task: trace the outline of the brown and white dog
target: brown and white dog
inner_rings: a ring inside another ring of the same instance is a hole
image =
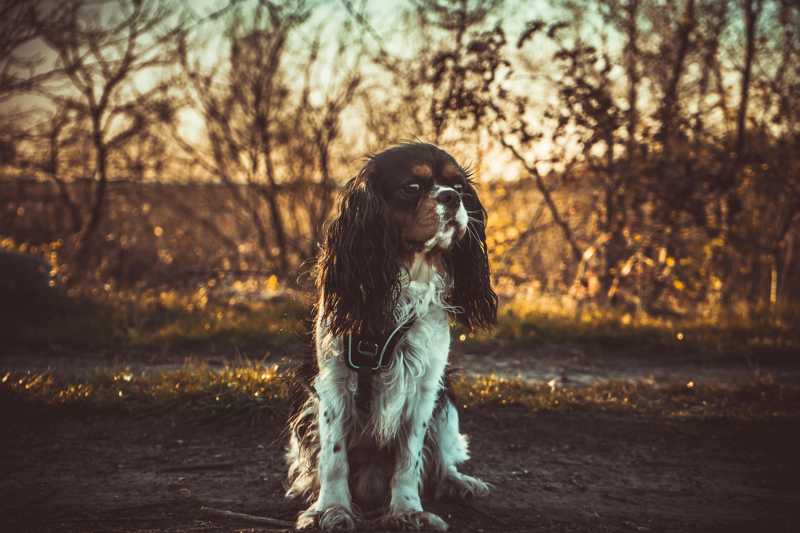
[[[430,144],[411,143],[395,146],[369,159],[362,171],[346,185],[338,216],[329,226],[317,268],[318,305],[315,332],[317,370],[309,395],[291,421],[287,458],[289,465],[289,497],[303,497],[311,504],[297,519],[297,528],[319,527],[322,531],[355,529],[355,515],[369,507],[385,508],[381,524],[388,528],[445,530],[448,525],[437,515],[422,510],[421,492],[432,495],[480,496],[489,493],[487,483],[458,471],[457,466],[469,458],[466,437],[459,432],[458,410],[448,395],[445,376],[450,342],[449,320],[453,318],[470,328],[489,326],[496,321],[497,298],[491,287],[485,241],[486,214],[467,173],[448,153]],[[408,322],[403,337],[391,347],[387,366],[369,374],[367,409],[356,404],[364,379],[348,363],[350,336],[380,336]]]

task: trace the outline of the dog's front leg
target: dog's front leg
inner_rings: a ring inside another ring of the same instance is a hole
[[[347,401],[347,376],[329,371],[320,373],[314,385],[319,399],[318,411],[320,444],[318,461],[319,493],[316,502],[298,517],[297,528],[302,529],[317,526],[324,531],[351,531],[355,529],[355,523],[352,512],[351,497],[348,483],[349,471],[347,452],[347,436],[345,430],[351,402]]]
[[[407,422],[407,431],[401,436],[397,451],[395,470],[391,483],[391,496],[389,513],[385,518],[385,527],[411,530],[430,529],[445,531],[448,527],[447,523],[435,514],[423,511],[420,496],[424,441],[434,407],[436,391],[421,391],[420,399]]]

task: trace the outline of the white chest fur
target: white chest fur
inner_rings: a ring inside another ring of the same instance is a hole
[[[444,301],[445,281],[430,263],[418,256],[403,276],[401,293],[395,313],[397,321],[403,321],[412,315],[416,316],[416,320],[404,339],[396,348],[389,368],[375,376],[373,386],[374,396],[368,430],[380,444],[387,444],[401,433],[407,421],[416,417],[419,411],[426,411],[433,406],[428,404],[435,401],[447,361],[450,339],[447,311],[447,305]]]
[[[448,282],[423,255],[418,255],[401,274],[401,291],[395,311],[395,319],[399,323],[414,315],[417,319],[392,354],[389,368],[375,373],[371,386],[372,396],[370,415],[365,419],[355,409],[358,379],[356,373],[346,366],[343,338],[332,335],[321,319],[317,323],[316,337],[319,372],[314,384],[317,393],[338,411],[345,412],[352,428],[360,427],[359,433],[369,436],[381,446],[388,445],[402,435],[409,420],[418,419],[421,413],[430,413],[438,395],[447,361],[450,341],[447,305],[444,299]]]

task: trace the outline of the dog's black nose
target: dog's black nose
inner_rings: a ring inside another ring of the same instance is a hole
[[[459,194],[455,190],[450,189],[439,192],[437,196],[437,201],[442,204],[446,206],[451,208],[456,206],[459,200]]]

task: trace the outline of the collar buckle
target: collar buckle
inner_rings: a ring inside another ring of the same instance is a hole
[[[373,342],[376,338],[360,338],[356,336],[355,342],[352,334],[347,334],[345,339],[347,355],[346,363],[351,369],[356,370],[366,369],[376,371],[386,368],[391,364],[393,352],[397,346],[416,321],[416,316],[411,316],[393,330],[387,338],[383,337],[377,338],[378,342]]]
[[[367,368],[373,370],[378,370],[382,368],[383,359],[383,355],[380,344],[359,339],[353,351],[353,339],[349,334],[347,340],[348,344],[348,366],[357,370],[363,368]],[[354,351],[359,355],[372,359],[374,363],[365,362],[363,357],[359,358],[358,364],[354,359]]]
[[[377,357],[380,347],[377,343],[361,340],[360,339],[357,345],[357,350],[359,354],[364,355],[370,357]]]

